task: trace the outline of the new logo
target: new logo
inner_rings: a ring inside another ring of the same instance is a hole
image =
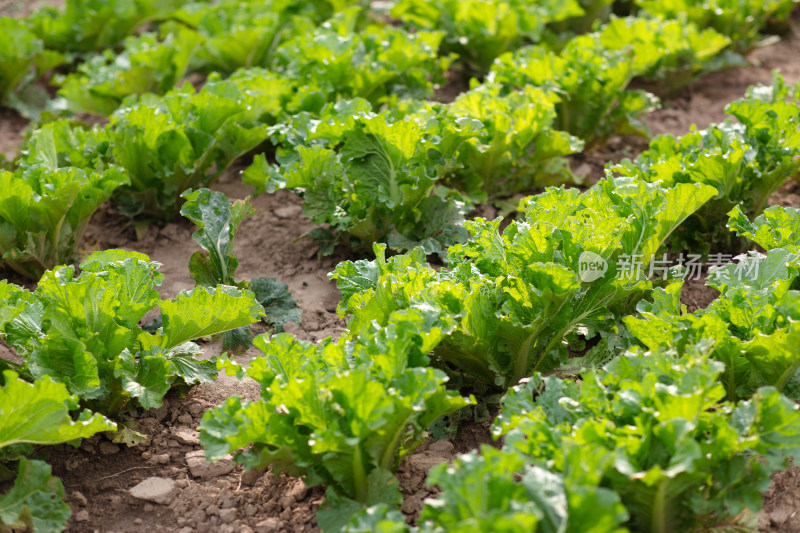
[[[585,251],[580,254],[579,261],[578,275],[582,282],[591,282],[603,277],[608,269],[608,263],[604,258],[593,252]]]

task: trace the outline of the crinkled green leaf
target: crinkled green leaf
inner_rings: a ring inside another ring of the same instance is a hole
[[[68,442],[89,436],[102,431],[114,430],[117,426],[101,415],[83,411],[77,420],[73,420],[68,411],[77,409],[77,397],[71,395],[64,385],[55,382],[47,377],[43,377],[30,384],[18,378],[17,374],[11,371],[4,371],[5,384],[0,389],[0,410],[4,413],[0,420],[0,448],[21,443],[47,445]]]
[[[746,508],[752,512],[762,505],[761,495],[768,486],[771,473],[785,465],[784,453],[800,446],[800,434],[792,425],[800,416],[795,406],[772,389],[762,388],[746,403],[720,402],[726,393],[719,381],[725,365],[707,358],[711,343],[689,347],[648,352],[634,350],[618,357],[602,369],[585,373],[580,386],[557,387],[556,378],[548,378],[542,391],[542,380],[538,377],[510,393],[501,424],[495,428],[495,435],[505,434],[505,448],[564,476],[565,488],[590,480],[616,492],[631,515],[627,527],[645,530],[682,531],[694,528],[737,524]],[[591,516],[586,507],[580,516]]]
[[[673,248],[696,250],[701,253],[712,247],[734,251],[739,245],[724,228],[732,208],[738,205],[747,217],[757,217],[763,210],[770,195],[787,179],[796,174],[800,166],[800,134],[798,128],[800,117],[797,104],[797,88],[786,84],[780,76],[775,74],[772,87],[757,86],[748,91],[747,97],[731,104],[725,109],[740,121],[739,125],[728,121],[712,125],[705,131],[693,130],[679,139],[666,134],[652,139],[649,149],[633,160],[627,160],[610,167],[610,171],[652,182],[658,181],[667,185],[678,183],[703,183],[717,188],[717,196],[687,221],[687,225],[675,234]]]
[[[265,160],[257,160],[245,173],[247,182],[265,189],[292,188],[305,199],[303,210],[315,223],[328,225],[330,233],[318,230],[314,235],[325,235],[324,250],[328,252],[337,241],[363,249],[375,242],[386,242],[399,249],[419,245],[434,254],[465,237],[459,223],[467,207],[457,192],[437,186],[458,165],[457,152],[465,140],[478,134],[479,124],[475,121],[446,115],[440,107],[434,106],[398,118],[388,111],[375,115],[357,101],[345,105],[325,106],[322,118],[308,123],[300,119],[277,130],[276,139],[283,143],[279,159],[283,164],[278,168],[267,165]]]
[[[67,108],[75,113],[91,113],[109,117],[128,96],[149,93],[163,94],[177,85],[182,79],[203,39],[200,35],[181,25],[175,25],[162,41],[154,33],[147,33],[134,37],[127,37],[121,54],[110,50],[90,58],[79,66],[77,71],[57,80],[60,87],[59,96],[65,99]]]
[[[252,292],[218,284],[217,288],[198,286],[191,290],[181,292],[176,298],[162,302],[160,306],[163,319],[163,331],[159,337],[159,344],[165,348],[172,348],[191,340],[216,334],[256,322],[264,313],[263,307],[257,302]]]
[[[91,216],[102,203],[109,198],[115,189],[128,182],[128,178],[119,167],[111,167],[101,173],[74,167],[48,168],[42,165],[35,165],[12,172],[0,172],[0,252],[8,265],[25,276],[37,278],[47,269],[60,264],[71,263],[85,231]]]
[[[457,172],[455,182],[463,187],[474,196],[504,197],[536,186],[555,185],[568,181],[572,176],[562,156],[580,151],[583,147],[582,141],[563,132],[555,131],[552,124],[556,116],[556,105],[560,99],[553,93],[530,87],[501,96],[501,86],[494,84],[482,84],[459,96],[447,109],[453,116],[481,121],[483,131],[479,136],[468,140],[459,151],[459,158],[465,167]]]
[[[182,195],[186,202],[181,209],[181,214],[194,222],[200,229],[193,234],[193,238],[206,252],[195,252],[190,261],[190,273],[197,283],[207,286],[214,286],[218,284],[235,285],[235,272],[239,262],[234,254],[234,239],[239,226],[244,218],[255,214],[255,210],[250,204],[248,200],[232,202],[223,194],[205,189],[194,191],[186,191]]]
[[[635,311],[635,303],[650,292],[651,265],[660,246],[686,217],[714,195],[714,188],[698,184],[681,184],[667,189],[640,181],[606,179],[580,196],[577,190],[551,189],[540,195],[525,199],[520,206],[526,215],[499,232],[500,221],[473,220],[464,224],[473,237],[466,244],[449,247],[448,267],[436,270],[427,265],[423,249],[385,261],[382,247],[375,248],[377,259],[370,263],[344,263],[331,275],[344,292],[340,312],[353,314],[348,326],[352,336],[369,330],[373,321],[384,327],[400,319],[399,310],[423,310],[455,325],[434,349],[433,361],[461,385],[484,391],[504,390],[538,370],[555,371],[569,366],[570,341],[617,335],[620,318]]]
[[[59,533],[63,531],[71,514],[70,508],[63,502],[64,488],[60,480],[51,475],[51,466],[42,461],[22,459],[19,463],[16,481],[10,491],[0,496],[0,526],[4,531],[8,528],[27,528],[38,533]]]
[[[115,161],[130,174],[131,185],[120,189],[115,197],[122,211],[131,216],[139,213],[167,219],[177,213],[180,195],[187,189],[208,186],[237,158],[256,147],[268,137],[266,123],[282,109],[282,102],[290,90],[281,76],[254,69],[239,72],[223,82],[212,77],[197,94],[190,86],[171,91],[162,97],[143,96],[138,101],[122,107],[112,118],[107,130]]]
[[[780,206],[773,206],[766,209],[751,222],[737,204],[729,214],[728,228],[741,236],[746,237],[767,250],[782,248],[796,250],[800,249],[800,209]]]
[[[434,93],[434,84],[441,82],[451,60],[446,54],[440,58],[437,53],[443,36],[442,32],[426,31],[410,32],[402,28],[374,25],[359,30],[357,24],[361,11],[361,7],[351,7],[318,27],[296,34],[277,49],[273,68],[297,82],[298,92],[293,98],[289,107],[297,111],[303,110],[306,101],[313,96],[320,96],[323,102],[334,102],[340,99],[362,97],[375,104],[402,98],[426,98]]]
[[[34,294],[21,290],[10,290],[2,313],[12,319],[3,325],[8,342],[24,360],[22,370],[33,378],[52,379],[61,383],[85,405],[98,412],[115,415],[133,399],[135,404],[148,408],[160,405],[164,395],[175,382],[191,385],[213,380],[216,375],[216,361],[201,359],[202,350],[190,340],[255,322],[264,312],[251,293],[225,286],[208,289],[202,286],[190,293],[183,293],[173,300],[162,301],[156,289],[164,277],[158,271],[160,264],[152,262],[144,254],[119,250],[107,250],[93,253],[82,264],[82,274],[76,278],[74,267],[62,267],[44,274]],[[163,325],[152,334],[143,330],[138,324],[146,314],[157,308],[162,310]]]
[[[735,49],[740,52],[746,52],[757,46],[763,37],[759,32],[771,21],[782,21],[788,18],[793,7],[797,4],[796,0],[715,0],[711,1],[681,0],[656,1],[652,0],[636,0],[636,5],[648,13],[660,18],[671,19],[681,15],[701,28],[712,27],[730,38]]]
[[[207,412],[201,425],[201,438],[213,458],[253,443],[252,448],[240,455],[240,461],[251,467],[272,465],[275,470],[305,476],[309,484],[326,484],[333,495],[358,502],[356,507],[382,502],[396,502],[399,496],[395,483],[388,483],[403,458],[420,444],[427,428],[435,419],[466,405],[470,401],[445,390],[443,373],[430,368],[409,368],[423,340],[412,327],[405,332],[378,331],[373,337],[333,342],[326,338],[319,346],[297,341],[285,333],[268,340],[259,336],[254,342],[266,355],[251,362],[247,374],[262,385],[262,396],[259,402],[241,404],[240,399],[230,399],[222,407]],[[350,516],[340,516],[343,525]]]
[[[540,40],[548,23],[560,21],[584,14],[578,1],[561,2],[548,1],[540,2],[528,2],[517,0],[439,0],[422,3],[405,0],[394,5],[392,15],[416,27],[427,29],[444,30],[447,34],[442,49],[447,53],[454,52],[475,72],[482,74],[490,67],[493,60],[507,50],[512,50],[527,42]]]
[[[188,3],[188,0],[68,0],[64,8],[48,7],[37,9],[29,19],[35,34],[43,40],[47,48],[68,52],[89,52],[112,48],[146,22],[165,17],[182,5]]]
[[[284,325],[288,322],[300,323],[302,316],[302,310],[298,308],[297,304],[288,289],[288,285],[272,278],[259,277],[250,280],[249,287],[253,292],[257,301],[264,307],[265,315],[262,320],[272,325],[276,332],[281,332]]]
[[[122,387],[132,398],[136,398],[144,409],[148,409],[160,407],[162,398],[172,385],[172,378],[176,371],[175,366],[168,359],[141,354],[136,358],[127,348],[117,357],[113,374],[120,379]]]

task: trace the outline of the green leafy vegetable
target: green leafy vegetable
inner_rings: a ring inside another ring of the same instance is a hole
[[[256,213],[249,202],[249,198],[232,202],[223,194],[205,189],[187,191],[181,196],[187,200],[180,212],[201,228],[192,237],[206,252],[194,252],[189,263],[190,274],[197,284],[212,287],[218,284],[230,285],[253,291],[256,300],[264,307],[265,314],[261,319],[270,324],[279,332],[288,321],[300,322],[301,312],[288,290],[287,285],[272,278],[261,277],[236,283],[234,275],[239,262],[234,254],[234,238],[243,219]],[[251,345],[249,327],[243,326],[223,333],[223,349],[245,349]]]
[[[325,224],[337,234],[322,230],[312,235],[324,243],[321,253],[331,253],[336,242],[344,242],[355,248],[367,248],[375,242],[387,242],[391,248],[404,250],[420,245],[429,253],[438,253],[446,246],[466,237],[460,225],[466,207],[454,191],[437,187],[442,178],[458,166],[457,151],[465,140],[477,134],[479,125],[475,121],[422,111],[397,120],[387,111],[376,115],[368,111],[369,107],[364,101],[342,102],[334,106],[327,106],[318,120],[300,114],[294,124],[275,128],[278,139],[285,139],[283,151],[279,151],[280,168],[269,165],[263,156],[257,156],[253,165],[244,172],[244,180],[259,191],[292,188],[305,199],[303,210],[315,224]]]
[[[0,252],[5,263],[24,276],[37,279],[46,269],[74,261],[76,251],[92,215],[100,205],[108,199],[117,188],[130,182],[124,171],[120,167],[103,165],[93,168],[93,163],[77,151],[75,145],[91,142],[94,134],[70,126],[65,120],[48,124],[33,133],[26,150],[22,164],[15,172],[0,171]]]
[[[148,93],[164,94],[175,87],[184,76],[191,60],[202,40],[201,36],[185,27],[175,25],[175,30],[160,41],[154,32],[126,38],[124,50],[119,54],[107,49],[103,54],[92,57],[78,67],[77,71],[55,82],[60,85],[59,96],[66,98],[68,110],[78,113],[92,113],[109,117],[127,96]]]
[[[251,293],[223,285],[213,288],[199,287],[162,302],[155,288],[163,278],[158,272],[159,264],[151,262],[141,253],[109,250],[93,254],[81,264],[82,273],[74,279],[74,267],[61,267],[45,273],[34,293],[23,292],[3,305],[15,309],[23,299],[26,307],[5,325],[8,341],[23,358],[25,374],[37,379],[47,376],[66,385],[70,392],[80,396],[82,403],[98,412],[115,415],[132,399],[146,409],[160,406],[162,397],[174,382],[192,384],[213,379],[215,372],[214,362],[197,358],[203,351],[190,340],[219,333],[255,322],[264,312]],[[158,306],[163,325],[154,335],[146,332],[138,325],[147,312]]]
[[[0,389],[0,407],[4,415],[0,421],[0,448],[21,444],[50,445],[68,442],[87,437],[102,431],[114,430],[117,426],[101,415],[83,410],[76,421],[71,418],[69,412],[78,408],[77,398],[71,395],[65,386],[45,376],[31,384],[19,378],[15,372],[7,370],[3,373],[4,384]]]
[[[554,123],[554,128],[581,137],[589,147],[615,133],[647,134],[644,124],[638,121],[638,117],[656,108],[658,101],[656,97],[643,91],[626,91],[628,84],[638,73],[631,49],[615,46],[610,48],[603,45],[598,33],[578,37],[568,42],[559,55],[542,47],[524,47],[513,54],[507,53],[497,59],[487,79],[492,82],[514,87],[534,86],[555,91],[562,100],[556,105],[557,117]]]
[[[556,115],[557,95],[530,87],[502,96],[498,85],[482,84],[463,94],[447,107],[447,113],[454,117],[479,120],[484,128],[480,135],[467,140],[459,149],[459,158],[464,168],[456,170],[454,181],[476,199],[506,197],[523,190],[562,183],[572,178],[565,156],[582,150],[584,144],[578,139],[551,127]]]
[[[435,499],[427,501],[421,517],[421,531],[485,532],[510,533],[518,531],[581,533],[608,533],[625,531],[619,526],[629,517],[620,502],[619,496],[609,489],[598,487],[603,469],[608,461],[607,454],[584,455],[582,467],[587,470],[594,466],[597,470],[595,477],[585,471],[563,474],[555,473],[536,465],[532,465],[518,453],[497,450],[485,445],[479,453],[473,452],[459,456],[451,465],[444,464],[433,468],[426,483],[440,487],[441,492]]]
[[[635,0],[636,5],[648,13],[667,19],[683,16],[701,28],[711,27],[730,38],[736,51],[744,53],[758,46],[764,38],[759,34],[769,21],[786,21],[798,0]]]
[[[772,386],[794,399],[800,399],[800,361],[796,354],[796,343],[800,341],[800,293],[790,289],[800,269],[800,254],[779,248],[770,251],[766,256],[754,252],[737,257],[738,261],[713,270],[707,283],[722,293],[706,308],[689,314],[679,305],[680,285],[657,292],[653,305],[643,301],[637,308],[641,317],[625,317],[624,322],[632,336],[652,351],[672,346],[680,349],[710,343],[709,356],[724,363],[725,370],[721,377],[728,400],[750,397],[760,386]]]
[[[323,103],[359,97],[366,99],[376,105],[399,98],[426,98],[433,95],[435,84],[441,82],[450,62],[449,57],[437,58],[437,51],[444,34],[440,32],[422,31],[411,33],[399,28],[371,25],[360,31],[356,25],[361,12],[359,8],[351,8],[338,15],[318,28],[298,35],[278,48],[275,69],[296,82],[297,92],[291,103],[291,109],[319,111]]]
[[[615,359],[601,370],[583,373],[581,386],[552,377],[536,377],[508,392],[494,435],[505,435],[505,448],[516,450],[532,462],[564,475],[565,481],[588,478],[617,493],[631,516],[626,526],[635,531],[673,532],[745,526],[742,521],[747,511],[754,513],[763,505],[763,493],[769,486],[771,473],[786,467],[788,457],[800,449],[800,414],[795,404],[770,387],[760,388],[750,400],[737,403],[721,402],[726,393],[718,380],[725,365],[708,359],[703,350],[660,350],[652,352],[633,351]],[[598,456],[607,458],[598,467]]]
[[[224,0],[220,2],[204,4],[198,3],[192,4],[172,15],[174,18],[195,29],[204,39],[202,46],[198,52],[195,63],[199,69],[227,73],[231,73],[240,68],[262,67],[269,68],[273,63],[278,46],[293,35],[313,29],[313,21],[304,15],[299,15],[296,3],[288,2],[275,2],[270,6],[261,1]]]
[[[66,59],[59,53],[45,49],[42,41],[38,39],[25,22],[7,17],[0,17],[0,28],[3,38],[0,42],[0,105],[10,106],[28,118],[38,118],[38,109],[27,100],[39,100],[43,97],[36,93],[36,89],[29,84],[46,72],[64,63]]]
[[[46,48],[66,52],[92,52],[114,47],[148,21],[163,18],[189,0],[67,0],[64,11],[54,7],[47,7],[36,10],[29,20],[37,36],[44,41]]]
[[[663,80],[668,90],[673,91],[692,82],[699,76],[705,73],[733,66],[745,66],[746,62],[735,54],[725,53],[731,41],[725,34],[721,34],[711,28],[701,30],[681,16],[664,20],[640,17],[613,17],[598,30],[599,41],[605,49],[619,49],[631,46],[635,72],[649,79]]]
[[[498,230],[500,222],[477,219],[465,223],[473,238],[465,244],[451,247],[447,256],[448,267],[437,270],[427,264],[421,249],[385,261],[382,247],[376,246],[376,261],[342,262],[331,275],[342,292],[339,314],[353,314],[347,327],[356,334],[371,323],[390,324],[394,311],[408,309],[431,309],[458,324],[434,351],[433,363],[449,372],[457,386],[469,386],[481,392],[502,391],[537,370],[548,372],[566,367],[570,349],[581,350],[585,340],[614,332],[622,316],[633,312],[635,303],[650,292],[652,275],[667,275],[651,265],[659,247],[682,221],[715,194],[712,187],[696,184],[681,184],[669,189],[635,180],[603,180],[581,196],[576,189],[548,189],[545,193],[523,200],[525,219],[512,222],[501,234]]]
[[[739,124],[728,122],[713,125],[704,131],[693,130],[679,139],[669,135],[659,136],[651,141],[650,148],[633,160],[626,160],[609,168],[611,172],[668,185],[675,183],[702,183],[714,186],[718,191],[715,199],[700,210],[675,237],[674,249],[707,250],[715,245],[725,249],[735,249],[739,245],[725,228],[729,211],[738,204],[749,217],[755,217],[763,210],[769,197],[780,185],[800,171],[800,113],[797,87],[789,86],[776,73],[772,87],[758,86],[749,90],[746,98],[731,104],[725,109],[739,120]]]
[[[523,0],[438,0],[431,2],[417,2],[413,0],[400,0],[392,10],[392,15],[415,27],[432,30],[442,30],[447,33],[443,49],[444,54],[455,53],[465,62],[469,69],[479,74],[485,73],[495,58],[526,43],[540,41],[547,24],[582,15],[584,12],[577,1],[571,0],[566,2],[550,1],[531,2]]]
[[[705,71],[720,68],[720,64],[713,62],[715,56],[728,45],[729,41],[712,30],[699,32],[696,27],[679,20],[665,21],[629,17],[614,18],[594,33],[573,37],[558,54],[542,46],[525,47],[499,57],[489,73],[488,80],[511,87],[525,87],[531,85],[555,92],[561,99],[556,105],[557,115],[554,127],[582,138],[589,147],[615,133],[629,133],[647,136],[647,130],[638,118],[658,106],[658,99],[644,91],[631,91],[626,88],[634,77],[643,76],[667,79],[670,87],[674,88],[691,81],[694,76]]]
[[[788,207],[774,206],[766,209],[751,222],[738,205],[729,214],[730,219],[728,225],[729,229],[736,232],[740,236],[746,237],[767,250],[782,248],[796,252],[800,250],[800,209]]]
[[[71,514],[70,508],[63,502],[64,488],[60,480],[51,475],[51,466],[41,461],[21,458],[14,486],[6,494],[0,495],[0,532],[13,531],[24,528],[40,533],[59,533],[63,531]]]
[[[121,211],[130,216],[140,214],[167,220],[178,212],[180,195],[188,188],[210,185],[235,159],[253,149],[267,138],[266,124],[261,120],[268,120],[279,112],[283,100],[290,90],[279,76],[257,71],[241,71],[224,82],[212,77],[199,93],[187,85],[162,97],[143,95],[138,103],[123,107],[112,117],[108,132],[114,161],[128,171],[132,185],[121,188],[115,195]]]
[[[428,323],[423,313],[406,313],[405,319],[385,328],[377,328],[356,339],[333,342],[327,338],[318,346],[296,340],[284,333],[273,337],[258,336],[254,342],[266,355],[253,361],[244,373],[261,384],[262,396],[259,402],[244,403],[238,397],[230,398],[220,407],[207,412],[200,427],[207,456],[213,459],[253,444],[236,459],[251,468],[272,465],[273,471],[303,477],[309,485],[327,484],[328,490],[327,502],[317,518],[324,531],[338,531],[360,507],[380,503],[399,504],[398,482],[392,475],[402,459],[422,442],[427,427],[439,417],[468,404],[468,400],[446,392],[443,385],[447,378],[438,370],[417,367],[425,362],[426,352],[440,340],[445,322]]]
[[[83,410],[74,421],[69,412],[77,409],[77,398],[71,395],[65,386],[45,376],[31,384],[19,378],[16,372],[5,370],[0,381],[0,460],[16,459],[13,450],[23,444],[48,445],[70,442],[93,435],[99,432],[117,429],[116,425],[101,415]],[[0,531],[29,527],[32,531],[57,533],[63,530],[70,515],[70,508],[62,501],[64,490],[60,480],[51,476],[50,466],[40,461],[32,461],[20,457],[15,484],[6,494],[0,494]]]

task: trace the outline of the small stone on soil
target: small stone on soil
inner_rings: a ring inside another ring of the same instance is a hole
[[[82,493],[78,491],[73,491],[70,496],[73,502],[80,506],[85,507],[88,503],[87,499]]]
[[[150,457],[146,462],[153,465],[160,464],[165,465],[170,462],[170,454],[157,454],[159,455],[154,455]]]
[[[274,212],[277,217],[282,219],[291,218],[300,214],[301,210],[300,206],[294,205],[289,205],[274,209]]]
[[[90,519],[88,511],[84,510],[82,510],[75,514],[75,521],[80,522],[86,522]]]
[[[294,483],[287,493],[287,496],[294,498],[297,501],[302,501],[306,496],[309,490],[303,481],[298,479]]]
[[[428,472],[433,467],[446,461],[446,458],[436,454],[430,454],[426,452],[415,454],[408,458],[408,463],[411,468],[424,472]]]
[[[203,450],[197,450],[186,454],[186,462],[193,477],[210,478],[221,476],[230,473],[233,469],[232,455],[228,454],[218,461],[214,463],[210,463],[206,461]]]
[[[177,417],[178,422],[182,423],[183,424],[189,425],[193,424],[193,419],[191,415],[192,414],[184,413]]]
[[[452,453],[455,447],[454,447],[453,443],[445,439],[432,443],[428,448],[429,451],[434,452],[440,454],[445,454]]]
[[[255,526],[255,533],[273,533],[279,531],[281,525],[279,520],[275,518],[268,518],[258,522]]]
[[[135,498],[165,505],[171,503],[176,495],[176,489],[175,482],[171,479],[155,477],[150,477],[140,483],[129,490],[129,493]]]
[[[104,441],[99,444],[99,450],[100,454],[105,455],[113,455],[120,452],[119,448],[115,443]]]

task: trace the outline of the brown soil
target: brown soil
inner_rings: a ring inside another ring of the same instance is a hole
[[[183,444],[175,438],[177,429],[195,430],[204,411],[234,394],[253,400],[258,398],[259,388],[253,381],[241,382],[223,375],[217,382],[196,387],[184,398],[172,394],[161,409],[139,414],[136,421],[148,436],[148,443],[130,448],[113,444],[100,435],[84,442],[79,448],[63,446],[40,449],[66,484],[67,500],[74,512],[66,530],[73,533],[114,532],[190,533],[196,532],[246,533],[280,531],[316,531],[315,511],[325,498],[321,488],[308,489],[302,481],[267,473],[245,474],[238,465],[229,472],[206,478],[194,477],[187,466],[186,454],[201,449],[197,444]],[[340,295],[327,275],[340,260],[357,258],[344,252],[323,259],[316,255],[316,246],[300,236],[313,227],[301,211],[301,201],[291,193],[283,192],[273,195],[263,195],[252,201],[258,213],[243,223],[237,239],[240,280],[265,275],[286,282],[303,311],[302,323],[285,328],[302,339],[315,340],[344,331],[345,322],[334,313]],[[753,66],[709,75],[668,101],[646,120],[653,133],[684,134],[692,123],[701,128],[724,118],[723,108],[727,103],[742,96],[748,85],[771,82],[770,70],[777,67],[791,83],[800,78],[800,36],[752,53]],[[162,264],[166,280],[159,290],[164,298],[194,286],[186,267],[191,254],[199,249],[191,238],[194,227],[183,219],[162,228],[151,227],[138,239],[133,228],[111,207],[106,205],[94,217],[84,245],[84,255],[96,249],[116,247],[143,252]],[[405,497],[402,509],[408,516],[415,517],[432,491],[423,482],[431,466],[452,458],[456,454],[490,441],[487,423],[466,426],[452,440],[426,444],[402,466],[399,474]],[[793,468],[775,475],[758,520],[762,532],[800,532],[800,469]],[[597,180],[606,161],[631,157],[646,147],[646,140],[616,136],[594,153],[577,157],[574,162],[588,176]],[[148,504],[129,495],[128,489],[150,476],[175,479],[178,496],[168,505]],[[27,121],[9,111],[0,111],[0,153],[13,158]],[[686,283],[682,300],[692,310],[705,307],[717,294],[699,282]],[[233,198],[243,198],[252,191],[239,180],[239,168],[227,172],[214,188]],[[793,182],[776,193],[772,203],[800,207],[800,188]],[[0,0],[0,15],[20,13],[44,3]],[[442,100],[450,100],[459,80],[454,80],[439,93]],[[0,276],[18,284],[24,281],[6,269],[0,269]],[[209,355],[219,354],[219,345],[214,342],[203,347]],[[243,363],[258,353],[250,351],[238,358]],[[496,212],[487,205],[478,211],[485,216]],[[9,350],[0,344],[0,356],[9,356]]]

